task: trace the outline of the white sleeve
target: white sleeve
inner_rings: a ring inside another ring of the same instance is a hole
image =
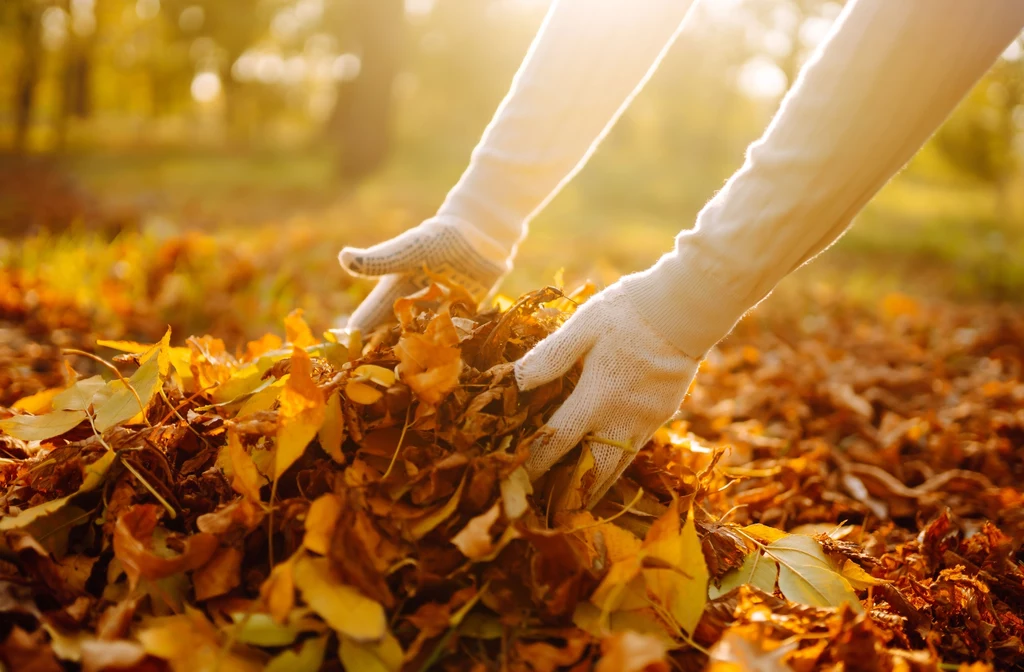
[[[696,226],[677,236],[675,249],[647,271],[629,277],[628,293],[641,314],[683,352],[699,357],[730,330],[741,315],[765,297],[780,279],[834,242],[873,195],[909,160],[1024,26],[1024,3],[1020,0],[852,0],[799,76],[764,135],[749,148],[745,164],[698,215]]]
[[[459,220],[495,242],[507,255],[524,235],[527,222],[577,172],[653,70],[673,40],[693,2],[689,0],[555,0],[507,94],[473,152],[470,164],[439,210],[437,218]]]

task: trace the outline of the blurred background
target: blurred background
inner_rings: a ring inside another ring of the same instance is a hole
[[[431,215],[466,165],[468,155],[505,91],[549,3],[542,0],[0,0],[0,309],[7,320],[47,307],[79,316],[104,336],[158,337],[170,323],[178,341],[191,333],[213,333],[233,344],[278,326],[283,315],[300,306],[314,327],[324,328],[352,309],[370,286],[347,279],[334,260],[341,245],[375,243]],[[561,267],[569,284],[589,278],[601,284],[653,262],[742,161],[744,149],[762,131],[807,55],[825,35],[842,4],[824,0],[715,0],[702,6],[660,69],[585,169],[535,222],[504,290],[509,296],[548,283]],[[834,250],[785,282],[777,293],[836,291],[871,302],[894,291],[974,302],[1017,301],[1024,285],[1024,47],[1015,42],[920,155],[878,197]]]

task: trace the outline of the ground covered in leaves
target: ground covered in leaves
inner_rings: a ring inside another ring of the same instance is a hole
[[[587,290],[566,299],[550,288],[526,295],[513,305],[478,312],[459,290],[434,287],[396,305],[397,323],[364,337],[314,336],[298,313],[285,319],[285,338],[269,335],[233,352],[210,336],[148,344],[91,341],[89,320],[58,301],[10,281],[0,288],[0,310],[15,335],[0,350],[0,660],[10,670],[499,670],[871,670],[1012,669],[1024,661],[1024,574],[1020,562],[1024,433],[1024,312],[921,304],[893,295],[874,313],[821,299],[800,321],[748,321],[708,357],[682,413],[643,449],[624,477],[592,512],[578,509],[591,462],[585,448],[532,485],[522,467],[532,437],[571,390],[579,371],[529,393],[518,393],[510,364],[563,321]]]

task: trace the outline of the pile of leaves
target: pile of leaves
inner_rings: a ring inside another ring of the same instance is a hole
[[[1009,669],[1023,660],[1024,573],[1020,568],[1022,446],[1024,442],[1024,318],[1011,311],[930,310],[898,296],[886,304],[883,319],[827,307],[810,323],[763,330],[752,323],[709,356],[680,418],[659,432],[594,510],[582,510],[593,462],[585,444],[533,484],[522,467],[533,436],[572,390],[580,371],[526,394],[516,390],[512,363],[563,322],[587,293],[540,290],[506,307],[478,311],[464,291],[435,285],[395,305],[397,323],[368,334],[314,336],[299,313],[285,319],[286,340],[268,335],[231,354],[216,337],[189,338],[184,346],[106,341],[130,376],[109,362],[93,362],[107,373],[83,378],[68,368],[63,382],[21,400],[0,419],[0,658],[11,670],[443,670],[862,670]]]

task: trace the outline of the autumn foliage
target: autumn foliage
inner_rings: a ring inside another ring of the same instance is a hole
[[[0,658],[10,669],[157,670],[455,670],[612,671],[844,669],[878,670],[1005,669],[1021,666],[1024,632],[1024,574],[1018,559],[1022,530],[1019,452],[1024,438],[1024,318],[1010,311],[925,306],[892,296],[875,316],[826,305],[816,327],[749,323],[709,356],[680,418],[660,431],[594,511],[578,509],[592,460],[585,447],[533,484],[522,467],[532,437],[571,391],[580,371],[526,394],[517,391],[511,364],[565,320],[587,290],[566,297],[550,288],[522,296],[513,306],[479,311],[460,289],[433,286],[395,304],[397,323],[366,335],[313,334],[298,312],[285,319],[285,339],[269,335],[232,353],[216,337],[190,337],[181,345],[99,341],[115,361],[54,351],[42,392],[4,397],[0,433]]]

